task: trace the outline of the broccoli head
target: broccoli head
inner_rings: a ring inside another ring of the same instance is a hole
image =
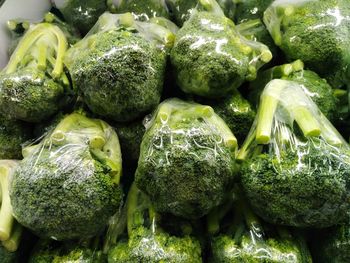
[[[128,240],[118,242],[117,245],[111,248],[108,254],[108,263],[115,263],[149,262],[156,263],[166,262],[173,263],[198,263],[202,262],[201,255],[201,248],[199,242],[193,237],[188,235],[182,236],[173,236],[166,232],[158,225],[160,215],[156,214],[148,198],[133,184],[127,198],[127,220]]]
[[[134,15],[135,19],[142,21],[146,21],[153,17],[160,17],[169,18],[168,10],[165,1],[167,0],[145,0],[141,1],[137,0],[108,0],[109,10],[114,13],[121,13],[130,12]]]
[[[172,46],[174,35],[166,28],[150,22],[138,22],[134,20],[131,14],[115,15],[105,13],[100,18],[94,29],[88,37],[77,43],[67,54],[67,63],[75,86],[92,112],[119,122],[127,122],[143,116],[157,106],[160,100],[163,84],[164,74],[166,63],[166,47]]]
[[[91,29],[98,19],[100,15],[102,15],[107,9],[107,5],[105,0],[86,0],[82,1],[76,0],[53,0],[54,4],[59,10],[62,14],[65,20],[84,34],[85,34]]]
[[[330,120],[334,120],[338,114],[337,109],[338,101],[339,101],[332,88],[325,79],[321,78],[317,73],[309,70],[304,70],[304,64],[300,59],[293,62],[273,67],[259,73],[257,79],[251,83],[250,87],[251,91],[251,96],[252,102],[256,105],[259,100],[259,97],[266,84],[273,79],[283,79],[295,82],[299,84],[318,107],[323,114]]]
[[[229,94],[236,88],[240,86],[244,81],[255,79],[258,70],[262,65],[271,60],[272,55],[267,46],[258,42],[249,40],[242,36],[235,26],[233,22],[226,17],[220,7],[215,0],[199,0],[200,4],[195,12],[192,13],[191,17],[178,32],[176,38],[171,54],[171,62],[175,70],[176,74],[177,83],[184,92],[210,98],[219,98],[224,97]]]
[[[63,60],[68,44],[65,35],[57,26],[47,23],[40,23],[31,27],[21,39],[8,64],[4,70],[0,73],[0,113],[9,117],[29,122],[39,122],[44,120],[54,114],[67,103],[67,97],[69,93],[69,81],[64,71]]]
[[[135,176],[136,185],[149,196],[157,211],[167,213],[186,218],[198,218],[206,214],[211,209],[221,203],[224,199],[226,190],[235,177],[235,161],[234,157],[237,144],[236,138],[221,118],[215,114],[211,107],[193,103],[184,102],[177,99],[171,99],[160,104],[151,121],[147,123],[146,131],[141,145],[139,162]]]
[[[329,80],[332,86],[337,88],[347,83],[349,78],[349,56],[350,40],[348,36],[350,32],[350,2],[346,0],[324,0],[314,1],[310,0],[296,1],[288,1],[278,0],[273,2],[264,15],[264,21],[271,35],[275,42],[283,51],[289,60],[302,59],[308,67]]]
[[[208,228],[209,232],[212,236],[210,245],[211,251],[209,262],[218,263],[226,263],[243,262],[256,263],[260,262],[269,263],[277,263],[281,262],[296,263],[311,263],[312,261],[310,254],[303,239],[284,228],[272,226],[260,221],[252,212],[248,206],[242,200],[238,200],[233,205],[233,210],[228,203],[223,207],[217,208],[212,211],[208,218]],[[214,230],[217,232],[210,232]]]
[[[122,194],[119,182],[121,175],[121,156],[118,138],[112,127],[100,120],[88,118],[79,113],[72,113],[61,120],[54,130],[47,134],[40,143],[23,148],[23,158],[10,183],[10,193],[14,216],[19,222],[40,236],[60,240],[88,237],[95,235],[104,228],[110,216],[114,214],[120,205]]]
[[[319,228],[331,226],[343,222],[349,215],[350,208],[349,193],[350,149],[348,145],[311,99],[297,82],[276,79],[268,83],[262,94],[255,123],[238,155],[238,160],[244,160],[241,172],[241,181],[247,196],[256,213],[265,220],[271,223],[300,227],[314,227]]]

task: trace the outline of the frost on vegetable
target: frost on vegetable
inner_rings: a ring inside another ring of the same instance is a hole
[[[95,26],[85,38],[68,51],[66,61],[72,77],[74,86],[81,94],[85,102],[93,113],[116,121],[125,122],[134,120],[152,111],[159,103],[162,90],[168,48],[172,47],[174,36],[172,32],[166,28],[151,22],[136,22],[130,13],[116,15],[104,13]]]
[[[349,78],[350,48],[350,2],[347,0],[299,0],[295,1],[287,0],[275,0],[265,12],[264,17],[264,21],[271,35],[275,42],[282,50],[289,60],[302,59],[306,65],[308,67],[327,79],[333,87],[338,88],[348,83]]]
[[[241,172],[241,180],[247,196],[255,212],[265,220],[271,223],[300,227],[314,227],[319,228],[326,227],[341,223],[348,218],[350,209],[349,194],[350,149],[348,145],[307,94],[299,83],[285,80],[274,79],[267,84],[261,96],[255,123],[238,154],[238,159],[244,160]]]
[[[159,225],[160,215],[155,212],[153,207],[148,198],[134,184],[129,191],[126,206],[127,234],[127,238],[119,240],[108,252],[108,263],[115,263],[150,262],[188,263],[198,263],[202,262],[201,253],[201,247],[199,242],[193,237],[189,235],[175,236],[168,233]]]
[[[198,104],[185,102],[177,99],[170,99],[160,104],[151,121],[147,123],[146,130],[141,146],[139,162],[135,176],[136,185],[149,196],[157,211],[170,213],[174,215],[186,218],[198,218],[206,214],[214,207],[218,205],[224,200],[226,192],[235,178],[235,151],[237,147],[237,140],[222,119],[216,115],[211,107]]]
[[[174,46],[171,52],[171,62],[175,70],[176,74],[177,83],[184,92],[210,98],[217,98],[224,97],[230,93],[244,82],[254,80],[260,67],[271,60],[272,55],[268,47],[261,43],[251,40],[246,39],[235,26],[233,22],[226,17],[217,2],[214,0],[207,1],[201,0],[196,10],[192,13],[191,17],[178,32],[176,38]]]
[[[41,142],[22,149],[24,158],[17,169],[10,183],[10,196],[15,218],[23,225],[41,237],[63,240],[91,237],[103,230],[109,219],[117,210],[120,205],[122,194],[120,185],[121,169],[121,153],[118,138],[112,127],[100,120],[87,118],[80,113],[72,113],[61,120],[57,126],[43,138]]]
[[[39,122],[44,120],[56,113],[68,103],[71,94],[69,81],[64,69],[63,58],[66,52],[68,45],[65,35],[58,26],[48,23],[39,23],[31,27],[21,39],[17,47],[13,53],[6,67],[0,73],[0,113],[10,118],[31,122]]]

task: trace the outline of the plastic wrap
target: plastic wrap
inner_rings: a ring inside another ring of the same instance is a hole
[[[90,119],[79,113],[72,113],[66,117],[38,143],[27,147],[23,149],[23,158],[10,183],[10,190],[11,202],[14,209],[13,213],[16,219],[39,236],[60,240],[91,237],[103,229],[112,215],[117,211],[122,199],[122,191],[119,183],[122,169],[120,148],[118,138],[113,128],[103,121],[95,119]]]
[[[319,75],[312,71],[304,69],[303,61],[297,60],[293,62],[273,67],[264,71],[259,72],[257,79],[250,84],[250,88],[251,92],[250,96],[253,103],[257,106],[260,95],[267,83],[274,79],[282,79],[297,82],[318,107],[323,114],[330,120],[332,121],[338,117],[339,113],[337,109],[339,101],[338,97],[339,97],[325,79],[321,78]]]
[[[236,2],[235,21],[238,23],[244,22],[248,20],[257,19],[262,19],[263,17],[264,12],[274,0],[234,0],[232,1]]]
[[[96,114],[118,121],[125,122],[134,120],[153,110],[159,103],[162,90],[166,60],[167,49],[172,46],[174,39],[173,32],[155,23],[135,21],[130,13],[116,15],[105,13],[85,38],[68,51],[66,61],[72,77],[74,86],[81,94],[88,107]]]
[[[183,235],[175,236],[168,233],[159,225],[160,215],[155,212],[148,198],[133,184],[128,194],[126,211],[127,219],[127,230],[128,234],[126,239],[119,240],[116,245],[109,250],[108,259],[108,263],[149,262],[190,263],[198,263],[202,262],[201,255],[201,245],[195,237],[188,235]]]
[[[212,234],[210,248],[211,246],[211,254],[209,261],[213,263],[237,262],[245,262],[249,263],[260,262],[272,263],[276,262],[291,263],[311,263],[312,261],[310,254],[303,238],[298,234],[293,233],[285,228],[272,226],[265,223],[259,220],[243,200],[237,200],[232,204],[228,203],[224,206],[216,209],[208,216],[208,225],[209,233]]]
[[[225,197],[226,191],[235,178],[235,151],[237,147],[237,140],[222,119],[216,115],[211,107],[182,101],[178,99],[170,99],[161,103],[151,119],[146,125],[146,131],[141,145],[139,162],[135,176],[137,186],[149,196],[157,211],[170,213],[186,218],[198,218],[208,213],[210,209],[220,204]]]
[[[244,160],[241,172],[241,180],[247,196],[255,212],[265,220],[272,223],[300,227],[312,227],[319,228],[326,227],[341,223],[348,218],[350,209],[349,194],[350,149],[348,145],[307,94],[299,83],[276,79],[267,84],[261,96],[256,120],[238,155],[238,160]]]
[[[63,15],[65,20],[70,24],[78,29],[84,34],[86,34],[96,22],[98,20],[99,16],[103,14],[107,9],[107,5],[105,0],[86,0],[82,1],[78,0],[51,0],[60,11]]]
[[[307,66],[322,76],[328,79],[333,87],[337,88],[348,83],[349,77],[349,69],[350,33],[350,2],[346,0],[275,0],[266,11],[264,15],[264,21],[271,35],[275,42],[283,51],[289,60],[302,59]]]
[[[166,0],[141,0],[143,1],[135,0],[108,0],[109,10],[114,13],[121,13],[130,12],[134,15],[135,19],[142,21],[146,21],[153,17],[160,17],[169,18],[168,7],[167,9]]]
[[[218,4],[215,0],[205,1],[200,0],[196,10],[192,13],[191,17],[178,32],[174,46],[171,52],[171,61],[176,73],[177,83],[184,92],[210,98],[217,98],[224,97],[238,87],[245,81],[253,80],[256,78],[257,70],[263,65],[271,60],[272,55],[267,46],[261,43],[243,37],[232,21],[227,18]]]
[[[40,122],[50,117],[61,109],[69,102],[71,94],[69,81],[64,70],[63,60],[68,44],[65,35],[59,27],[50,23],[41,23],[31,26],[21,39],[17,47],[11,57],[7,65],[0,73],[0,113],[12,119],[17,119],[29,122]]]

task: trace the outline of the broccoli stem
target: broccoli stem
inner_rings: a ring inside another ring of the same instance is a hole
[[[2,241],[2,245],[10,252],[16,252],[20,244],[23,231],[23,228],[19,223],[15,222],[14,225],[12,233],[9,239],[5,241]]]
[[[257,143],[262,144],[268,144],[271,138],[272,125],[274,120],[275,112],[279,103],[280,99],[280,95],[287,85],[285,81],[274,79],[266,86],[264,91],[261,96],[260,100],[260,104],[258,110],[258,115],[257,113],[258,118],[256,132],[256,139]]]
[[[304,68],[304,64],[301,60],[297,60],[291,63],[291,64],[293,68],[293,72],[297,72],[303,70]]]
[[[320,122],[322,129],[322,136],[326,141],[328,143],[334,146],[339,146],[348,144],[342,139],[342,137],[339,133],[333,126],[329,120],[322,114],[321,114],[320,118]]]
[[[157,117],[157,122],[161,123],[162,124],[166,124],[168,122],[173,111],[173,106],[169,103],[166,102],[161,104],[158,110]]]
[[[256,134],[256,129],[255,129],[251,131],[250,131],[247,138],[245,140],[242,146],[237,155],[236,159],[240,161],[244,161],[247,158],[250,153],[249,149],[250,149],[251,144],[255,142]],[[256,123],[252,124],[255,125],[255,124]]]
[[[262,24],[260,19],[252,19],[254,20],[249,20],[245,22],[241,23],[237,25],[236,24],[236,29],[238,30],[241,35],[247,38],[251,38],[251,37],[254,33],[254,29],[258,28],[263,25]]]
[[[236,149],[237,149],[238,145],[237,139],[231,131],[223,120],[218,116],[214,114],[212,116],[208,118],[208,122],[213,124],[214,126],[218,128],[223,137],[224,141],[226,147],[230,148],[233,153]]]
[[[149,21],[152,23],[156,24],[165,28],[169,30],[174,34],[176,34],[179,29],[176,24],[169,20],[163,17],[152,17]]]
[[[223,11],[222,10],[220,6],[216,1],[217,0],[199,0],[199,2],[203,8],[207,11],[219,16],[225,16]]]
[[[254,234],[254,238],[260,239],[263,235],[263,229],[258,218],[256,217],[248,205],[249,204],[242,203],[245,201],[241,201],[242,205],[242,210],[245,220],[246,224],[250,230]]]
[[[119,21],[120,25],[127,27],[134,27],[135,23],[135,20],[133,16],[129,11],[128,13],[126,13],[119,15]]]
[[[321,131],[319,123],[316,119],[314,115],[310,110],[308,107],[299,105],[295,107],[289,107],[292,109],[290,109],[292,113],[295,120],[302,131],[305,137],[315,137],[320,135]]]
[[[52,72],[52,74],[55,79],[60,77],[63,71],[63,61],[65,53],[68,47],[68,44],[66,38],[64,34],[57,26],[51,25],[50,29],[52,33],[56,36],[57,40],[57,46],[55,47],[56,51],[56,63]]]
[[[282,42],[282,38],[280,26],[281,20],[280,16],[276,17],[278,15],[274,12],[276,12],[273,7],[269,7],[271,8],[266,9],[264,13],[264,19],[263,17],[264,22],[274,41],[277,46],[281,46]]]
[[[47,66],[46,61],[47,63],[47,51],[48,47],[46,42],[43,41],[43,42],[38,43],[38,69],[41,70],[45,70]]]
[[[9,177],[12,172],[13,172],[14,166],[17,164],[14,162],[8,162],[0,164],[0,178],[1,190],[2,200],[0,212],[0,239],[1,241],[5,241],[9,239],[11,234],[14,222],[14,219],[12,215],[12,208],[9,193],[9,187],[8,189],[9,181]]]
[[[150,38],[159,42],[163,44],[167,47],[172,47],[174,43],[175,39],[175,36],[172,31],[162,26],[152,23],[138,23],[138,29],[147,37],[145,38]]]
[[[130,237],[134,229],[143,224],[143,211],[140,211],[144,208],[143,207],[139,207],[139,200],[140,194],[142,194],[138,188],[136,187],[135,183],[133,183],[129,191],[127,198],[127,204],[126,202],[127,208],[127,228],[128,234]]]
[[[33,154],[39,147],[38,145],[29,145],[31,146],[27,146],[22,149],[22,154],[23,158],[26,158]]]

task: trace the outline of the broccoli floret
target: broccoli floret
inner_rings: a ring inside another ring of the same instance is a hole
[[[184,236],[173,236],[164,231],[158,224],[160,215],[156,214],[151,204],[148,199],[134,184],[129,192],[127,202],[127,220],[128,240],[124,241],[118,242],[116,246],[111,248],[108,254],[108,263],[146,262],[159,263],[163,262],[178,263],[184,262],[189,263],[196,263],[202,262],[201,255],[201,248],[199,243],[195,238],[188,235]]]
[[[244,98],[242,96],[239,92],[234,92],[234,94],[222,101],[214,104],[212,106],[216,113],[225,121],[227,125],[235,135],[239,143],[243,143],[243,142],[251,127],[255,118],[256,113],[251,104]]]
[[[279,65],[259,73],[257,79],[250,84],[252,102],[256,105],[259,99],[260,94],[267,83],[273,79],[283,79],[293,81],[300,84],[303,89],[328,119],[333,120],[337,117],[339,113],[337,109],[338,99],[333,90],[326,80],[320,77],[319,75],[312,71],[303,69],[304,66],[302,61],[298,60],[288,64]]]
[[[346,0],[293,1],[287,1],[279,0],[273,2],[264,15],[264,21],[269,31],[275,42],[283,51],[289,60],[302,59],[308,67],[329,80],[332,86],[336,88],[348,83],[349,48],[350,44],[349,36],[350,20],[346,18],[350,16],[350,3]]]
[[[122,154],[124,157],[123,161],[129,163],[134,163],[138,160],[140,153],[140,147],[144,133],[145,133],[145,128],[141,120],[139,120],[132,123],[119,124],[115,125],[116,127],[116,132],[119,138],[122,152]]]
[[[122,15],[113,15],[107,13],[100,17],[98,24],[101,28],[95,27],[97,32],[84,39],[69,51],[67,55],[67,61],[75,86],[80,92],[91,111],[97,114],[119,122],[126,122],[134,120],[153,110],[159,103],[162,90],[166,59],[166,52],[162,47],[172,45],[174,35],[168,30],[156,24],[145,22],[136,22],[130,13]]]
[[[63,59],[68,45],[65,35],[57,26],[47,23],[40,23],[31,27],[21,39],[8,64],[4,70],[0,73],[0,113],[10,118],[17,119],[29,122],[39,122],[46,119],[55,113],[67,103],[67,99],[69,88],[69,82],[63,68]]]
[[[235,177],[235,165],[234,154],[237,144],[237,140],[222,119],[216,115],[211,107],[182,101],[177,99],[171,99],[160,104],[152,119],[147,125],[146,131],[141,145],[139,162],[135,176],[136,185],[149,196],[157,211],[170,213],[185,218],[198,218],[206,214],[211,209],[221,203],[225,197],[226,190]]]
[[[273,1],[274,0],[232,0],[238,4],[236,4],[235,17],[235,21],[238,23],[246,22],[246,21],[254,19],[262,19],[263,17],[264,12],[269,6]]]
[[[82,1],[78,0],[53,0],[56,6],[60,11],[63,15],[65,20],[70,24],[79,30],[82,34],[86,34],[93,26],[101,15],[107,10],[107,5],[105,0],[86,0]]]
[[[96,234],[104,228],[110,216],[114,214],[120,205],[122,194],[119,182],[121,174],[121,156],[118,138],[112,127],[100,120],[87,118],[79,113],[73,113],[62,120],[51,133],[47,134],[39,144],[26,147],[23,151],[24,158],[16,171],[10,184],[11,201],[15,218],[22,224],[40,236],[60,240],[88,237]]]
[[[171,52],[171,62],[176,72],[177,83],[184,92],[210,98],[217,98],[224,97],[229,94],[236,88],[240,86],[244,81],[255,79],[258,68],[271,60],[272,54],[266,46],[258,42],[252,41],[243,37],[235,27],[234,23],[226,17],[220,7],[215,0],[200,0],[201,5],[206,11],[197,10],[178,32],[176,38],[174,46]]]
[[[137,0],[108,0],[109,10],[114,13],[120,13],[131,12],[136,19],[142,21],[146,21],[153,17],[160,17],[169,18],[169,15],[165,0],[145,0],[141,1]]]
[[[350,206],[348,202],[349,194],[350,149],[348,145],[308,96],[299,83],[283,80],[274,80],[269,82],[261,96],[260,104],[255,122],[238,156],[239,160],[245,160],[242,166],[241,175],[241,181],[247,196],[257,214],[270,223],[301,227],[314,227],[319,228],[326,227],[343,222],[348,216]]]
[[[22,145],[27,141],[32,138],[32,127],[24,122],[13,120],[9,120],[0,115],[0,159],[21,159],[22,155]]]
[[[306,245],[300,237],[293,234],[286,229],[278,227],[273,227],[260,221],[252,212],[249,207],[245,204],[243,200],[238,200],[233,205],[233,210],[228,203],[223,207],[214,209],[208,218],[209,233],[213,235],[211,239],[211,254],[209,262],[217,263],[246,262],[259,263],[257,262],[272,263],[286,262],[293,263],[312,263],[311,257]],[[210,232],[215,229],[216,232]]]

